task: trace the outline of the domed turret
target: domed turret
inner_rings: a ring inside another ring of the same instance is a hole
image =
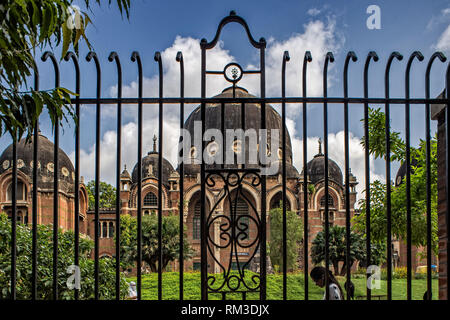
[[[156,150],[156,136],[154,136],[153,141],[154,141],[153,150],[146,155],[142,160],[142,179],[150,177],[157,179],[159,170],[158,163],[159,154]],[[169,186],[169,178],[171,174],[175,171],[173,167],[167,159],[163,158],[163,170],[162,175],[163,179],[162,180],[163,184],[167,187]],[[132,174],[132,183],[138,183],[138,164],[136,164],[133,169]]]
[[[126,167],[126,165],[125,163],[124,169],[121,174],[120,177],[124,179],[130,179],[131,181],[131,176]]]
[[[270,142],[270,129],[279,129],[279,150],[269,150],[276,153],[278,161],[281,157],[282,139],[282,119],[276,110],[271,106],[266,103],[266,126],[268,134],[268,139]],[[241,120],[241,103],[225,103],[224,108],[224,129],[242,129]],[[255,129],[259,141],[259,131],[261,128],[261,108],[260,104],[254,103],[245,103],[245,129]],[[205,125],[205,129],[216,129],[221,130],[221,103],[215,104],[206,104],[205,117],[206,121]],[[285,150],[286,154],[287,173],[288,177],[298,177],[298,172],[292,165],[292,149],[290,136],[288,130],[285,128],[286,136]],[[199,105],[190,115],[185,123],[185,129],[190,132],[192,145],[194,145],[194,125],[196,121],[201,121],[201,108]],[[235,98],[255,98],[245,88],[235,87]],[[185,164],[185,174],[192,175],[200,172],[200,165]],[[220,94],[213,98],[233,98],[233,88],[227,88]],[[248,163],[248,152],[245,158],[247,167],[254,167],[258,165]],[[233,146],[235,153],[239,153],[240,145]],[[249,150],[248,139],[245,140],[245,150]],[[191,150],[191,154],[197,152],[197,150]],[[229,168],[237,166],[228,165]],[[279,171],[281,173],[281,165]],[[242,142],[238,141],[237,144]]]
[[[38,187],[42,189],[53,189],[54,173],[54,144],[39,132],[38,139]],[[75,176],[73,164],[65,152],[60,148],[58,153],[59,161],[59,187],[61,191],[73,193],[74,189]],[[22,172],[29,177],[31,182],[33,171],[33,144],[34,136],[32,136],[30,141],[26,142],[26,139],[21,139],[17,144],[17,168]],[[13,146],[11,143],[4,151],[0,157],[0,174],[2,174],[9,169],[12,168]]]
[[[314,184],[323,179],[324,179],[324,171],[325,157],[321,150],[321,141],[319,138],[319,153],[315,155],[313,159],[307,163],[307,174],[312,184]],[[343,186],[343,176],[341,170],[335,161],[328,159],[328,167],[329,179]]]

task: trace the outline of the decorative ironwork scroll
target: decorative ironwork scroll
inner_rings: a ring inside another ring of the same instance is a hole
[[[250,292],[258,291],[260,287],[260,275],[252,272],[247,278],[249,265],[258,253],[261,240],[260,236],[261,220],[254,204],[243,189],[244,181],[248,181],[253,188],[260,187],[261,179],[257,169],[231,169],[226,171],[216,170],[208,170],[205,182],[207,187],[212,188],[220,187],[222,189],[215,204],[211,208],[206,219],[207,249],[223,275],[223,279],[219,279],[212,274],[207,277],[208,292]],[[228,259],[222,260],[217,258],[214,252],[216,248],[223,249],[229,249]],[[246,214],[238,213],[238,200],[244,201],[250,207]],[[248,253],[244,261],[239,254],[243,249]],[[223,214],[216,214],[216,209],[223,204]],[[215,224],[219,224],[219,230],[215,230]],[[234,272],[232,266],[234,262],[236,267]],[[218,231],[218,236],[214,233]]]

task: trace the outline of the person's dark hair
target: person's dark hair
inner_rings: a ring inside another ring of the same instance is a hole
[[[312,269],[310,273],[311,278],[315,281],[319,281],[323,277],[325,281],[325,274],[327,274],[326,269],[326,268],[321,266],[317,266]],[[338,287],[341,294],[342,299],[344,294],[344,293],[339,283],[332,273],[331,270],[328,270],[328,284],[329,286],[332,282],[333,283]]]

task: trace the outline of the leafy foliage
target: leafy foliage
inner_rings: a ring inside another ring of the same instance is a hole
[[[148,264],[152,272],[156,272],[157,270],[159,256],[158,243],[158,220],[157,215],[142,216],[142,260]],[[162,217],[162,254],[163,256],[162,269],[165,269],[168,263],[179,258],[179,216],[170,215]],[[122,215],[120,227],[121,231],[120,243],[121,249],[121,256],[123,263],[122,267],[132,266],[137,259],[137,219],[128,215]],[[183,256],[185,260],[190,259],[193,255],[193,251],[190,246],[186,236],[183,236]]]
[[[43,300],[53,299],[53,227],[49,225],[37,225],[37,285],[38,299]],[[17,299],[30,299],[32,287],[32,232],[30,227],[19,223],[16,230],[17,257],[16,261],[17,283],[16,281]],[[70,231],[65,232],[60,229],[58,233],[58,299],[66,300],[74,298],[74,291],[68,288],[67,281],[71,274],[66,272],[67,268],[74,264],[74,233]],[[10,298],[11,253],[11,223],[6,214],[0,213],[0,300]],[[81,275],[81,289],[79,293],[79,299],[94,299],[94,262],[90,257],[93,246],[93,241],[84,237],[80,237],[79,246],[79,264]],[[103,258],[99,260],[100,299],[115,299],[115,262],[109,258]],[[128,292],[128,285],[124,277],[121,277],[121,297],[125,298]]]
[[[331,226],[329,229],[329,248],[328,246],[329,262],[334,266],[334,273],[342,275],[346,274],[346,228],[341,226]],[[363,237],[356,233],[352,232],[350,234],[350,261],[351,265],[358,260],[365,260],[365,243]],[[312,243],[311,252],[312,261],[315,265],[325,261],[325,231],[319,231]],[[344,262],[341,270],[339,273],[339,262]]]
[[[411,206],[412,244],[416,246],[423,246],[427,245],[426,198],[427,179],[426,174],[426,142],[421,140],[418,148],[411,148]],[[370,186],[370,202],[371,238],[374,242],[383,243],[387,241],[386,194],[386,184],[375,180]],[[400,185],[391,187],[391,199],[392,235],[399,239],[406,239],[407,209],[406,184],[404,180]],[[431,151],[430,163],[431,169],[431,210],[432,232],[432,246],[434,253],[438,254],[437,217],[437,140],[434,136],[430,141]],[[370,109],[369,118],[369,150],[377,158],[385,157],[385,143],[379,132],[384,132],[384,123],[385,115],[379,110]],[[395,140],[391,142],[392,160],[406,161],[406,146],[396,131],[390,134]],[[359,203],[361,210],[361,214],[354,217],[355,226],[358,231],[365,233],[366,225],[366,206],[365,199],[361,199]]]
[[[381,158],[385,159],[386,153],[385,121],[385,114],[380,110],[382,109],[369,108],[369,115],[368,119],[369,125],[369,153],[376,158]],[[400,137],[400,133],[390,131],[390,138],[391,161],[404,161],[406,152],[405,144]],[[365,149],[365,140],[361,138],[361,144]],[[364,119],[360,120],[364,122]]]
[[[114,208],[116,204],[116,188],[109,184],[105,182],[99,181],[99,208]],[[96,181],[92,180],[87,183],[87,188],[89,200],[89,209],[93,209],[95,206],[95,182]]]
[[[282,208],[275,208],[270,210],[269,214],[270,218],[270,230],[269,255],[273,266],[278,266],[274,268],[283,268],[283,225],[283,212]],[[291,211],[286,211],[286,226],[287,258],[287,269],[292,270],[296,269],[298,255],[303,235],[302,228],[302,222],[295,212]]]
[[[47,46],[53,47],[62,44],[61,58],[65,56],[72,44],[76,53],[78,52],[80,38],[84,39],[89,48],[93,49],[84,32],[91,21],[87,14],[78,10],[74,11],[73,0],[5,0],[0,6],[0,19],[1,23],[0,34],[0,135],[9,132],[13,138],[19,139],[26,131],[30,137],[33,131],[36,121],[45,106],[48,110],[53,126],[58,125],[69,116],[76,120],[70,103],[71,92],[63,88],[57,88],[47,91],[38,91],[34,88],[27,92],[19,91],[22,87],[28,87],[27,79],[32,73],[35,67],[35,49],[42,49]],[[117,5],[121,13],[125,12],[129,17],[130,0],[117,0]],[[84,4],[88,10],[93,1],[85,0]],[[101,0],[94,0],[100,6]],[[110,5],[112,0],[108,0]]]

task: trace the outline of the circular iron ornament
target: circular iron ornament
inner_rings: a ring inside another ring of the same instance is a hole
[[[240,65],[236,63],[230,63],[225,66],[223,73],[226,80],[234,84],[241,80],[241,79],[243,75],[243,71]]]

